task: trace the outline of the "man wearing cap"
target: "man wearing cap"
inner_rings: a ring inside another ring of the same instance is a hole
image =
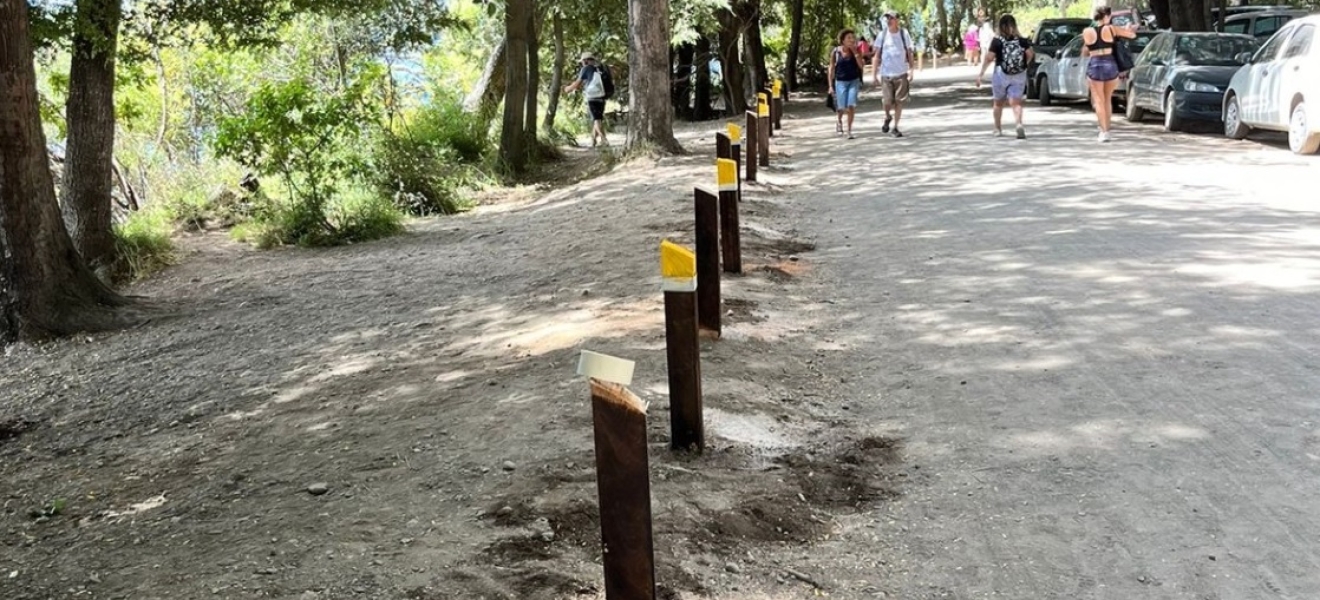
[[[874,83],[881,88],[886,116],[882,129],[883,133],[891,133],[896,137],[904,137],[899,128],[903,104],[908,100],[910,76],[914,63],[914,49],[910,34],[899,26],[899,19],[897,13],[891,11],[884,14],[886,26],[877,38],[872,65]]]
[[[592,146],[603,145],[608,145],[605,135],[604,126],[604,116],[607,92],[604,83],[604,73],[605,67],[599,64],[592,53],[584,52],[581,57],[582,69],[578,78],[563,89],[566,94],[585,88],[586,101],[590,118],[592,122]]]

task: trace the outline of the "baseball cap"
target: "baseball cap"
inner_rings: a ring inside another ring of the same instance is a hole
[[[899,17],[897,13],[893,11],[886,11],[882,16],[886,19],[892,18],[897,20]]]
[[[594,56],[591,52],[583,52],[581,56],[580,61],[596,60]]]

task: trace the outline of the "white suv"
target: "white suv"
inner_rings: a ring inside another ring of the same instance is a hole
[[[1320,14],[1291,20],[1270,38],[1233,77],[1225,94],[1223,117],[1226,137],[1244,139],[1252,129],[1288,131],[1290,148],[1298,154],[1314,154],[1320,150],[1320,43],[1316,40],[1320,24]]]

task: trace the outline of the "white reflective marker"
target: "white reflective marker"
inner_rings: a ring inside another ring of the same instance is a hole
[[[636,362],[582,349],[577,371],[579,375],[626,386],[631,384]]]

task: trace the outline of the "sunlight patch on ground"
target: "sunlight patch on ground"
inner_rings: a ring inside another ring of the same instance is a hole
[[[1046,454],[1082,449],[1117,450],[1119,445],[1156,444],[1163,442],[1192,442],[1209,439],[1209,432],[1200,428],[1179,423],[1148,423],[1134,424],[1119,420],[1104,420],[1082,423],[1058,430],[1046,430],[1016,433],[996,441],[995,446],[1017,450],[1024,449]]]
[[[1289,260],[1270,263],[1254,263],[1233,262],[1221,264],[1195,264],[1182,267],[1179,272],[1201,276],[1218,281],[1220,285],[1250,285],[1282,290],[1305,291],[1315,288],[1320,282],[1320,260],[1298,258]]]
[[[121,518],[138,514],[161,507],[166,504],[166,497],[163,493],[159,495],[131,505],[127,508],[121,511],[108,511],[105,515],[106,518],[111,519]]]
[[[706,406],[704,408],[707,427],[711,434],[732,442],[749,446],[762,451],[786,451],[801,445],[781,432],[779,426],[773,418],[762,414],[744,414],[729,412]]]

